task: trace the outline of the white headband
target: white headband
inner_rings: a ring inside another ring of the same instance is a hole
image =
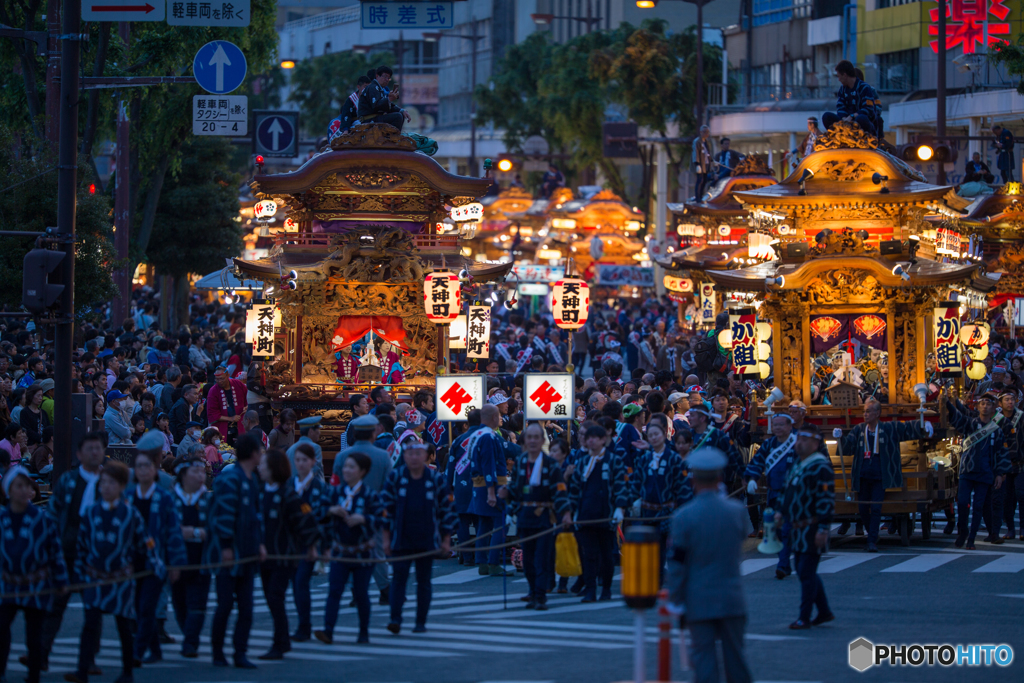
[[[10,468],[4,475],[0,486],[2,486],[3,493],[5,498],[9,498],[9,490],[14,480],[19,476],[24,476],[31,481],[30,471],[19,465]]]

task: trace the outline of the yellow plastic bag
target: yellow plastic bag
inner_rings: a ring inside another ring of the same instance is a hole
[[[563,532],[556,536],[555,546],[556,560],[555,568],[558,575],[564,577],[573,577],[580,576],[582,572],[581,562],[576,539],[573,533],[569,532]]]

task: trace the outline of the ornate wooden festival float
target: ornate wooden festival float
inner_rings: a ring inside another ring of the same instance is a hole
[[[924,534],[930,533],[930,514],[950,502],[955,493],[955,473],[951,466],[945,416],[927,382],[926,357],[936,351],[948,374],[959,374],[966,354],[981,355],[960,341],[961,318],[969,305],[983,306],[985,295],[995,289],[999,277],[985,274],[977,262],[943,263],[911,254],[911,248],[929,228],[928,215],[958,216],[943,200],[950,188],[926,184],[924,177],[897,159],[875,148],[875,141],[855,127],[841,124],[825,135],[789,177],[778,184],[735,193],[759,220],[755,228],[780,239],[780,260],[739,269],[705,271],[720,294],[747,302],[733,305],[732,317],[757,309],[757,317],[771,325],[770,352],[776,389],[769,405],[781,396],[809,405],[808,419],[829,433],[836,427],[846,429],[863,420],[863,402],[868,395],[883,396],[883,419],[935,421],[936,439],[902,443],[904,484],[901,490],[886,490],[883,514],[898,517],[905,543],[909,541],[911,515],[922,514]],[[851,453],[844,456],[830,443],[836,475],[837,514],[850,517],[858,512],[850,481]],[[733,347],[733,361],[753,362],[744,373],[760,372],[749,350],[736,355],[749,339]],[[762,407],[755,407],[751,418],[758,430],[768,427]],[[855,338],[866,352],[861,361],[839,352],[851,349]],[[864,359],[875,364],[865,370]],[[823,368],[827,381],[820,383]]]
[[[646,260],[644,242],[636,237],[643,224],[643,214],[627,204],[612,191],[603,190],[586,199],[580,198],[557,203],[549,210],[548,231],[544,242],[538,250],[538,261],[562,258],[573,258],[585,279],[593,275],[591,267],[595,262],[591,255],[591,240],[596,236],[603,241],[603,254],[597,262],[618,265],[635,265],[642,260]]]
[[[376,385],[389,384],[399,400],[421,387],[432,387],[444,351],[443,326],[428,320],[424,305],[424,280],[431,272],[444,269],[479,282],[503,280],[511,265],[474,264],[463,257],[459,233],[439,234],[438,228],[452,209],[473,203],[490,187],[491,179],[451,175],[430,157],[416,151],[414,142],[386,124],[363,124],[332,140],[330,149],[315,155],[296,171],[280,174],[256,174],[250,186],[260,200],[272,199],[287,209],[298,230],[279,233],[268,258],[250,261],[235,259],[236,269],[267,284],[265,295],[274,299],[280,315],[274,342],[274,357],[266,362],[266,389],[276,408],[294,408],[301,416],[324,415],[324,453],[338,445],[340,434],[350,417],[346,399],[353,393],[367,393]]]

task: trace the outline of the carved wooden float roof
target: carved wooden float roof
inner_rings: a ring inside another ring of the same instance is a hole
[[[642,220],[643,214],[627,204],[610,190],[602,190],[588,200],[580,199],[569,200],[559,206],[549,209],[548,214],[555,216],[562,216],[575,219],[580,226],[609,226],[615,228],[621,228],[627,221],[636,220]]]
[[[510,187],[496,196],[486,197],[480,200],[485,207],[484,220],[504,220],[508,218],[526,213],[534,205],[534,198],[530,192],[522,188]]]
[[[733,196],[735,192],[759,189],[777,183],[774,173],[760,156],[750,155],[739,162],[730,176],[718,181],[702,201],[692,201],[679,204],[669,204],[669,209],[676,214],[686,214],[707,215],[723,218],[734,218],[745,217],[749,211]]]
[[[762,209],[812,207],[852,208],[851,219],[856,219],[856,208],[871,205],[927,205],[952,213],[942,200],[951,187],[930,185],[923,175],[895,157],[876,148],[876,141],[853,124],[839,123],[821,137],[815,147],[815,152],[804,158],[793,172],[780,183],[749,191],[738,191],[733,194],[745,205]],[[805,182],[805,194],[801,194],[800,180],[806,171],[813,173]],[[887,183],[876,185],[871,178],[876,174],[888,178]],[[887,184],[889,192],[883,193],[882,188]]]
[[[995,288],[1000,274],[978,274],[979,264],[956,265],[921,259],[912,264],[908,261],[887,259],[875,256],[830,255],[814,258],[798,263],[787,263],[771,262],[734,270],[709,270],[705,273],[717,285],[726,289],[753,292],[767,292],[766,278],[785,277],[784,286],[771,285],[771,290],[803,290],[816,278],[829,271],[841,271],[856,274],[856,278],[873,277],[882,287],[899,288],[939,287],[968,283],[974,288],[986,292]],[[906,281],[891,272],[898,263],[912,278]]]
[[[966,207],[964,216],[960,217],[961,223],[969,227],[980,228],[996,227],[1010,229],[1018,231],[1024,226],[1024,201],[1021,183],[1008,183],[997,190],[995,194],[980,196],[976,198]]]
[[[748,252],[748,246],[718,245],[707,245],[697,252],[692,254],[686,254],[682,252],[675,252],[654,260],[658,265],[670,270],[691,270],[724,269],[729,268],[736,258],[746,256]]]
[[[326,279],[325,270],[330,268],[330,261],[323,258],[323,252],[295,252],[285,251],[280,254],[281,261],[270,259],[260,259],[249,261],[238,258],[232,260],[239,271],[259,278],[266,282],[276,281],[281,271],[295,270],[299,275],[299,281],[307,279],[320,280]],[[446,260],[446,267],[454,272],[466,267],[476,282],[498,282],[503,281],[512,268],[513,263],[497,263],[475,262],[460,258]],[[441,269],[442,263],[440,258],[423,258],[429,269]],[[374,284],[396,284],[388,281]]]
[[[442,196],[447,203],[460,204],[475,200],[484,194],[492,183],[491,179],[451,175],[431,157],[416,151],[411,139],[402,135],[393,127],[386,124],[362,124],[335,139],[330,150],[316,155],[296,170],[288,173],[255,175],[251,183],[254,194],[281,197],[303,194],[320,188],[364,195],[401,194],[410,190],[428,190]]]

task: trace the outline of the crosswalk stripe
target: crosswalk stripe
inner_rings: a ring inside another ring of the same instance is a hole
[[[445,585],[462,584],[481,579],[489,578],[489,575],[480,575],[477,567],[461,570],[432,579],[432,585]]]
[[[881,570],[884,573],[921,573],[929,571],[964,556],[964,554],[938,554],[934,555],[922,555]]]
[[[622,603],[618,600],[607,601],[594,603],[570,605],[563,607],[556,607],[550,608],[546,614],[553,615],[577,612],[594,611],[611,608],[617,608],[622,609]],[[511,610],[489,615],[480,615],[473,618],[482,620],[507,619],[535,616],[535,613],[531,610],[523,610],[520,612],[512,612]]]
[[[836,573],[879,557],[877,554],[840,554],[828,558],[820,564],[817,570],[819,574],[827,574]]]
[[[745,576],[750,574],[778,564],[778,560],[776,559],[756,558],[758,559],[751,559],[743,560],[741,564],[740,571],[741,575]]]
[[[973,573],[1017,573],[1024,569],[1024,554],[1007,554],[980,567],[973,570]]]
[[[413,641],[418,644],[433,644],[440,648],[466,649],[475,651],[492,646],[484,644],[497,643],[506,645],[559,646],[595,649],[615,649],[632,647],[632,643],[627,639],[620,643],[606,642],[592,642],[584,640],[568,638],[561,634],[562,639],[557,641],[549,634],[532,633],[536,637],[519,636],[497,633],[498,629],[489,628],[484,632],[476,625],[469,623],[460,628],[449,625],[436,625],[428,623],[428,634],[415,634],[408,638],[404,636],[395,636],[384,629],[370,628],[370,635],[378,634],[385,635],[388,641],[396,643]],[[335,631],[358,633],[358,627],[336,627]],[[517,652],[536,651],[536,648],[508,648]],[[446,631],[449,633],[431,633],[431,631]]]

